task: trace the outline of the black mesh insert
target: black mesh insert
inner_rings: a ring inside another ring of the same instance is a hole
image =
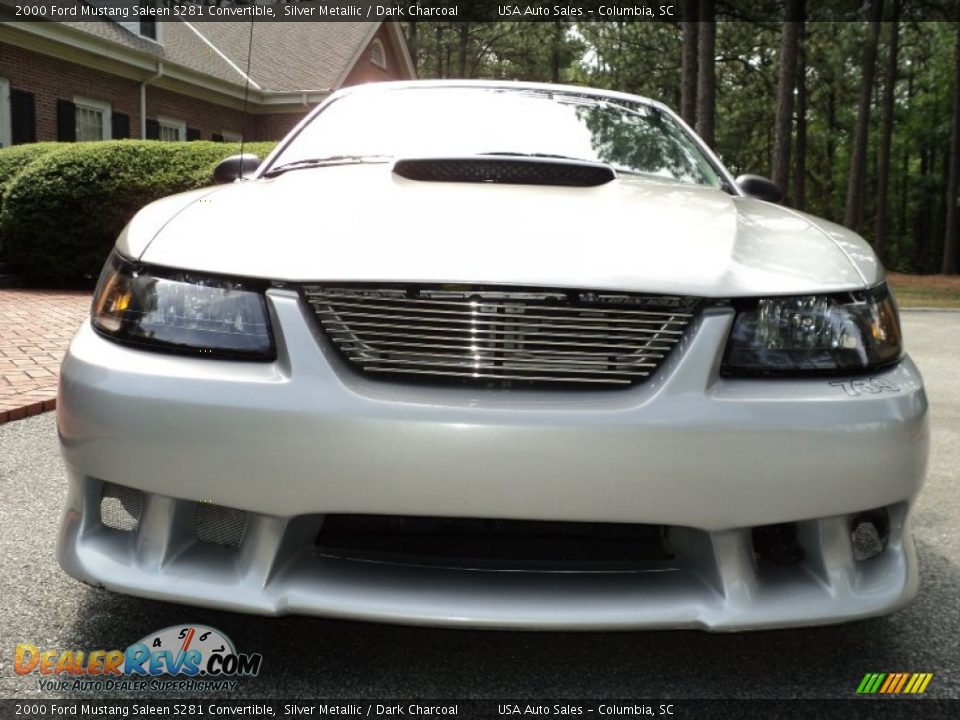
[[[668,560],[672,557],[662,526],[618,523],[566,522],[343,514],[325,516],[316,544],[323,554],[336,557],[397,563],[446,567],[509,570],[617,570]]]
[[[488,183],[585,187],[602,185],[615,179],[617,173],[607,164],[548,158],[532,158],[501,156],[486,157],[425,159],[403,159],[396,162],[393,172],[410,180],[441,182]]]

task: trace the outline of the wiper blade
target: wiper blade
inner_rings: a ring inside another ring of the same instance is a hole
[[[542,153],[532,153],[511,151],[495,152],[497,151],[480,153],[480,155],[487,156],[520,157],[539,158],[565,160],[580,162],[597,163],[598,161],[558,154]]]
[[[492,156],[551,159],[564,160],[581,163],[587,163],[597,165],[609,165],[616,173],[639,174],[637,171],[597,159],[591,159],[581,158],[559,154],[541,153],[529,153],[510,151],[503,152],[489,152],[481,153],[482,156]]]
[[[335,155],[319,158],[311,158],[294,161],[273,167],[264,173],[264,177],[273,177],[289,171],[330,166],[371,163],[386,163],[392,158],[386,155]]]

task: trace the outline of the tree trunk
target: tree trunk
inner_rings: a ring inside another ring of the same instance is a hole
[[[884,85],[877,181],[875,240],[874,249],[882,263],[886,260],[890,213],[888,212],[889,202],[889,187],[895,92],[897,80],[900,0],[894,0],[893,5],[888,54]]]
[[[828,131],[826,135],[827,172],[826,195],[828,206],[832,211],[836,208],[835,201],[838,191],[836,175],[836,141],[837,127],[836,104],[836,95],[833,83],[828,83],[829,88],[827,96],[827,125]],[[839,217],[832,212],[828,215],[831,219]]]
[[[466,78],[468,48],[469,42],[470,23],[465,22],[459,24],[458,36],[458,78]]]
[[[899,194],[899,209],[897,227],[897,237],[902,238],[910,238],[909,242],[902,246],[898,254],[901,258],[905,256],[908,248],[912,251],[914,242],[908,231],[908,212],[910,204],[911,189],[914,184],[911,180],[910,166],[911,158],[910,146],[904,144],[901,149],[901,166],[898,174]],[[909,62],[906,76],[907,90],[907,105],[911,105],[914,95],[914,64]],[[911,267],[914,272],[917,267]]]
[[[436,61],[436,78],[445,78],[443,63],[443,50],[444,46],[443,41],[443,27],[441,23],[436,23],[434,27],[435,35]]]
[[[921,273],[927,272],[927,254],[929,223],[929,214],[931,209],[929,205],[929,193],[925,192],[929,182],[929,176],[931,172],[929,159],[930,155],[927,146],[923,145],[920,149],[920,176],[915,186],[916,193],[919,197],[916,203],[916,210],[914,218],[914,266]]]
[[[898,174],[898,190],[897,194],[898,204],[898,208],[896,228],[896,235],[902,239],[906,234],[907,224],[907,214],[909,189],[910,185],[909,180],[910,155],[906,146],[902,148],[900,162],[900,169]]]
[[[419,70],[418,63],[418,27],[416,21],[408,21],[407,26],[408,30],[406,40],[413,67],[417,70]]]
[[[799,43],[796,87],[796,141],[792,201],[792,206],[799,210],[804,210],[805,206],[807,129],[807,106],[808,102],[806,84],[806,71],[805,24],[801,29],[801,35]]]
[[[777,107],[775,123],[774,150],[772,179],[780,188],[785,198],[788,193],[790,163],[790,152],[797,66],[798,41],[802,22],[786,21],[783,25],[780,58]],[[801,0],[786,0],[785,12],[788,18],[795,17]]]
[[[882,0],[870,0],[870,17],[868,37],[864,48],[861,85],[853,149],[848,178],[845,219],[844,224],[853,231],[859,231],[863,217],[864,181],[865,174],[871,100],[874,82],[877,50],[881,25]]]
[[[696,124],[696,114],[698,71],[698,33],[699,25],[698,21],[699,13],[698,0],[686,0],[683,9],[682,31],[683,35],[682,54],[681,113],[682,118],[693,128]]]
[[[563,34],[564,30],[562,21],[555,21],[553,31],[553,42],[551,52],[551,82],[556,83],[560,83],[560,67],[561,63],[560,58],[561,45],[563,38]]]
[[[941,270],[944,274],[956,274],[958,270],[958,214],[958,183],[960,183],[960,23],[956,24],[954,81],[953,98],[953,114],[950,147],[948,160],[949,166],[946,200],[946,224],[944,236],[943,255]]]
[[[700,0],[699,8],[700,12],[698,77],[697,131],[708,146],[713,147],[715,143],[715,95],[716,91],[715,62],[716,29],[714,0]]]

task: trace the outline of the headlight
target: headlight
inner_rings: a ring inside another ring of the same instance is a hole
[[[723,370],[728,375],[778,375],[846,373],[875,368],[899,360],[902,350],[901,335],[897,308],[885,284],[867,291],[843,294],[763,298],[738,311],[727,349]]]
[[[263,292],[249,290],[245,283],[204,277],[184,272],[151,272],[140,269],[114,253],[107,262],[99,280],[92,308],[92,324],[98,332],[119,342],[144,348],[224,358],[272,360],[275,354]]]

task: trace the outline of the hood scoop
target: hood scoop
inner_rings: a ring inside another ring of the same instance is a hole
[[[483,155],[452,158],[411,158],[398,160],[393,167],[393,173],[410,180],[433,182],[486,183],[579,187],[599,186],[617,178],[615,170],[608,164],[561,158],[502,155]]]

